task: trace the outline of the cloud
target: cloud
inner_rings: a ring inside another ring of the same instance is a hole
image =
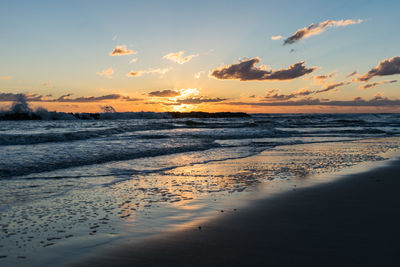
[[[328,84],[321,89],[314,92],[317,93],[321,93],[330,91],[336,89],[336,88],[341,86],[350,84],[350,82],[339,82],[341,83],[336,83]]]
[[[276,93],[280,90],[271,90],[267,91],[267,95],[264,97],[262,101],[283,101],[298,97],[299,96],[304,96],[309,95],[314,93],[314,91],[311,91],[307,89],[300,89],[300,90],[293,92],[289,94],[280,94]]]
[[[329,20],[316,24],[314,24],[314,23],[309,26],[305,28],[300,29],[286,39],[284,41],[284,45],[293,44],[305,38],[323,33],[327,28],[332,27],[342,27],[354,24],[358,24],[363,22],[363,20],[359,19],[356,20],[350,19],[346,20],[341,20],[337,21],[333,20]]]
[[[150,105],[158,105],[162,104],[160,105],[171,106],[178,106],[183,104],[176,102],[167,102],[155,101],[151,101],[149,102],[144,102],[141,104]]]
[[[154,91],[147,94],[151,97],[160,97],[179,98],[180,100],[175,99],[174,101],[180,101],[183,99],[201,99],[204,101],[202,102],[212,98],[197,97],[200,93],[199,89],[195,88],[181,88],[183,89],[178,89],[168,90],[170,89],[159,91]],[[171,103],[176,103],[174,102],[168,102]]]
[[[292,93],[293,94],[296,96],[305,96],[313,93],[314,92],[307,89],[301,89]]]
[[[23,99],[26,101],[41,101],[43,100],[43,96],[38,94],[32,94],[14,93],[0,93],[0,102],[7,102],[20,101],[18,100]]]
[[[96,72],[96,75],[103,76],[104,76],[109,79],[112,79],[112,75],[114,74],[114,70],[111,68],[107,68],[109,69],[106,69],[100,72]]]
[[[31,102],[97,102],[111,100],[134,101],[138,101],[143,99],[133,98],[128,96],[124,96],[119,94],[112,94],[100,96],[94,97],[96,96],[86,96],[74,98],[70,98],[73,94],[66,94],[54,99],[47,98],[42,95],[34,93],[31,94],[27,93],[0,93],[0,102],[7,102],[18,101],[23,97],[26,101]],[[51,98],[51,95],[46,96]]]
[[[336,72],[331,72],[331,73],[319,75],[317,75],[310,77],[305,77],[304,80],[312,80],[317,84],[324,84],[326,81],[327,80],[332,78],[336,76]]]
[[[154,91],[149,93],[148,95],[154,97],[176,97],[181,95],[181,93],[180,91],[170,90],[165,90],[161,91]]]
[[[170,53],[162,57],[165,59],[167,59],[174,62],[179,64],[183,64],[187,62],[188,62],[195,57],[199,56],[198,54],[194,54],[183,57],[183,54],[186,52],[184,51],[178,51],[180,52]]]
[[[125,45],[117,45],[113,50],[113,51],[108,54],[111,56],[120,56],[124,55],[137,54],[137,52],[132,50],[127,49],[127,46]]]
[[[121,100],[126,101],[132,102],[136,101],[140,101],[144,99],[136,98],[132,98],[128,96],[121,96]]]
[[[199,97],[201,98],[194,98],[180,99],[176,101],[177,103],[184,104],[196,104],[209,103],[213,103],[225,101],[227,99],[217,98],[203,98]]]
[[[142,100],[143,99],[134,98],[128,97],[130,96],[125,96],[118,94],[110,94],[96,97],[94,96],[87,96],[75,98],[68,98],[73,94],[67,94],[53,100],[46,100],[46,102],[80,102],[84,103],[89,102],[98,102],[110,100],[134,101],[136,101]]]
[[[304,67],[304,61],[291,65],[288,69],[272,70],[268,70],[264,64],[259,67],[255,66],[260,62],[260,58],[255,58],[247,59],[243,60],[239,63],[225,66],[213,70],[210,75],[218,79],[237,79],[241,81],[245,81],[256,80],[260,81],[263,80],[290,80],[313,72],[316,68],[315,67],[309,68]]]
[[[149,102],[145,104],[161,104],[167,106],[178,106],[183,104],[176,102]]]
[[[133,63],[137,62],[138,59],[136,58],[134,58],[130,60],[129,63]]]
[[[364,82],[368,81],[374,77],[377,76],[384,76],[391,75],[400,74],[400,57],[398,56],[397,56],[390,59],[386,59],[379,62],[377,66],[365,74],[357,78],[357,81],[361,81]]]
[[[351,76],[355,76],[359,73],[357,71],[353,71],[353,72],[348,74],[347,76],[346,74],[346,78],[353,77]]]
[[[334,77],[337,74],[333,72],[331,73],[329,73],[325,75],[322,75],[314,76],[313,79],[321,81],[325,81],[326,79]]]
[[[68,95],[64,95],[55,100],[55,102],[96,102],[106,100],[114,100],[121,99],[122,96],[118,94],[113,94],[105,95],[97,97],[94,96],[86,97],[70,98],[68,97],[72,95],[70,94],[66,94]]]
[[[279,90],[274,89],[272,90],[267,91],[267,92],[266,96],[261,100],[264,101],[284,101],[302,96],[305,96],[313,94],[317,94],[327,92],[335,89],[338,87],[345,85],[350,84],[350,82],[339,82],[341,83],[337,83],[329,84],[322,88],[323,89],[315,90],[301,89],[297,91],[295,91],[289,94],[278,94]]]
[[[364,85],[361,85],[359,88],[363,90],[375,87],[379,85],[391,83],[394,83],[398,81],[396,80],[391,80],[389,81],[388,80],[384,81],[376,82],[372,83],[368,83]]]
[[[189,105],[197,105],[205,103],[217,103],[222,102],[227,100],[228,99],[220,98],[196,97],[192,96],[193,97],[185,97],[189,95],[194,95],[191,93],[186,93],[185,95],[185,90],[188,91],[193,91],[193,90],[189,88],[190,89],[182,89],[180,90],[181,94],[179,96],[180,99],[171,100],[167,101],[153,101],[143,103],[145,104],[152,104],[150,105],[159,104],[168,106]],[[175,93],[179,93],[179,91],[168,90],[161,91],[162,92],[167,91],[171,91]],[[158,96],[159,96],[160,91],[155,91],[157,97]],[[169,95],[164,95],[166,96],[164,97],[169,97]]]
[[[0,76],[0,80],[10,80],[13,78],[10,76]]]
[[[194,77],[195,79],[199,79],[203,73],[206,73],[204,71],[200,71],[196,73],[195,72]]]
[[[276,35],[278,36],[273,36],[272,35],[271,40],[278,40],[284,38],[280,35]]]
[[[400,99],[391,99],[384,97],[380,95],[375,95],[371,100],[365,100],[361,97],[357,97],[351,100],[345,100],[341,101],[337,100],[329,100],[314,98],[307,98],[293,101],[293,100],[286,101],[266,102],[225,102],[224,104],[232,105],[245,106],[349,106],[368,107],[391,106],[400,106]]]
[[[144,72],[136,71],[131,71],[126,75],[129,77],[133,77],[137,76],[138,77],[142,75],[143,73]]]
[[[171,70],[171,68],[164,68],[162,69],[158,68],[156,69],[141,70],[137,71],[131,71],[126,75],[129,77],[139,77],[145,74],[160,74],[160,76],[162,76],[167,73],[167,72]]]

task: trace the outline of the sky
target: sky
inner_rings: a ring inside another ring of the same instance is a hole
[[[74,1],[17,1],[2,1],[0,11],[0,108],[6,109],[22,95],[32,107],[65,112],[98,112],[108,105],[119,111],[240,111],[253,113],[344,112],[400,112],[400,21],[399,17],[400,1],[221,1]]]

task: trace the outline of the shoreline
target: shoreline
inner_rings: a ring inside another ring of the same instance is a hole
[[[165,233],[118,245],[111,245],[86,257],[69,262],[66,266],[219,266],[390,266],[398,265],[400,258],[397,254],[400,247],[396,240],[400,235],[400,216],[398,212],[400,205],[400,197],[396,196],[400,183],[397,175],[400,171],[400,159],[396,158],[387,165],[358,173],[345,175],[334,181],[309,187],[295,189],[295,192],[286,192],[261,200],[254,201],[251,206],[235,211],[226,211],[218,218],[178,231]]]

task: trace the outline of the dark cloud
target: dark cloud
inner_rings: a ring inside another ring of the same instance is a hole
[[[356,80],[365,82],[370,80],[371,79],[375,76],[385,76],[389,75],[400,74],[400,57],[398,56],[397,56],[390,59],[386,59],[378,63],[378,65],[365,74],[357,78],[359,79]]]
[[[296,95],[292,94],[280,94],[277,93],[273,94],[269,94],[262,99],[262,101],[282,101],[291,99],[296,97]]]
[[[325,75],[322,75],[314,76],[313,79],[321,81],[327,80],[326,79],[334,77],[337,74],[333,72]]]
[[[229,105],[250,106],[363,106],[367,107],[390,106],[400,106],[400,99],[391,99],[378,95],[369,100],[365,100],[360,97],[357,97],[352,100],[348,100],[340,101],[323,99],[313,98],[307,98],[293,101],[293,100],[286,101],[268,102],[230,102],[224,103]]]
[[[341,86],[350,84],[350,82],[341,82],[339,83],[335,83],[326,85],[326,86],[319,90],[315,91],[315,93],[321,93],[330,91],[335,89]]]
[[[354,24],[358,24],[362,22],[363,21],[359,19],[357,20],[347,19],[349,20],[341,20],[337,21],[333,20],[329,20],[316,24],[314,24],[314,23],[309,26],[305,28],[300,29],[297,31],[292,35],[286,39],[284,41],[284,45],[294,44],[295,43],[305,38],[323,33],[328,27],[342,27]]]
[[[287,80],[294,79],[312,72],[316,69],[315,67],[311,68],[306,68],[304,65],[304,61],[292,65],[287,69],[275,70],[267,70],[265,66],[256,67],[256,65],[260,62],[260,58],[253,58],[251,59],[243,60],[239,63],[225,66],[220,68],[215,68],[210,75],[218,79],[237,79],[241,81],[259,80]]]
[[[42,95],[34,93],[35,94],[25,94],[26,100],[27,101],[43,101],[44,97]]]
[[[95,97],[95,96],[87,96],[75,98],[70,98],[73,94],[67,94],[63,95],[58,98],[54,99],[50,99],[38,94],[24,94],[4,93],[0,93],[0,102],[9,102],[18,101],[22,98],[29,102],[83,102],[81,103],[90,102],[96,102],[108,100],[113,100],[134,101],[138,101],[142,99],[132,98],[128,96],[123,96],[119,94],[112,94]]]
[[[24,99],[25,101],[29,101],[34,102],[43,101],[43,96],[38,94],[32,94],[14,93],[0,93],[0,102],[7,102],[20,101],[20,99]]]
[[[351,83],[349,82],[341,82],[339,83],[329,84],[324,87],[321,89],[317,90],[313,90],[303,89],[293,92],[289,94],[279,94],[278,91],[280,90],[271,90],[267,91],[267,94],[262,101],[284,101],[288,100],[302,96],[307,96],[313,94],[317,94],[327,92],[335,89],[341,86],[346,85]]]
[[[60,97],[53,102],[96,102],[106,100],[114,100],[121,99],[122,96],[118,94],[108,94],[110,95],[106,95],[97,97],[92,96],[88,97],[68,98],[71,95],[65,95]]]
[[[346,75],[346,78],[353,77],[351,76],[355,76],[359,73],[357,71],[353,71],[355,72],[349,73],[350,74]]]
[[[396,80],[393,80],[389,81],[383,81],[371,83],[366,83],[368,84],[362,85],[361,84],[360,89],[364,89],[363,90],[375,87],[379,85],[391,83],[394,83],[398,81]]]
[[[70,94],[66,94],[59,97],[58,99],[64,99],[69,97],[73,95],[72,93],[68,93]]]
[[[315,92],[305,89],[301,89],[303,90],[300,90],[293,93],[297,96],[304,96],[309,95]]]
[[[301,96],[304,96],[309,95],[314,93],[316,92],[305,89],[301,89],[301,90],[293,92],[289,94],[278,94],[277,91],[279,90],[269,90],[267,93],[267,94],[262,101],[283,101],[287,100]]]
[[[161,91],[155,91],[151,92],[148,94],[149,96],[158,97],[174,97],[182,95],[180,91],[170,90],[163,90]]]
[[[177,103],[184,104],[196,104],[209,103],[213,103],[225,101],[227,99],[217,98],[188,98],[186,99],[180,99],[176,101]]]
[[[140,101],[144,99],[136,98],[132,98],[128,96],[123,96],[122,95],[121,100],[126,101],[134,102],[136,101]]]

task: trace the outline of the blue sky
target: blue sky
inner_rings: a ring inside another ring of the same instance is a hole
[[[11,1],[2,3],[0,11],[0,59],[0,93],[33,93],[58,97],[65,94],[71,94],[75,97],[117,94],[148,100],[145,94],[157,90],[179,90],[189,88],[198,88],[197,98],[221,98],[236,102],[250,96],[264,97],[267,90],[279,90],[279,94],[288,94],[302,88],[316,88],[316,84],[302,77],[288,81],[256,81],[220,80],[207,76],[211,71],[226,64],[234,64],[244,59],[260,57],[261,63],[274,70],[286,68],[304,60],[307,67],[319,67],[310,76],[336,72],[335,78],[331,83],[343,81],[346,75],[356,69],[360,75],[366,73],[381,61],[399,56],[400,1],[121,1],[117,3],[110,1]],[[393,99],[400,98],[397,82],[377,86],[369,90],[359,90],[360,83],[350,83],[322,96],[334,100],[347,100],[358,96],[368,99],[379,93]],[[342,20],[361,19],[362,23],[341,27],[333,27],[320,34],[302,40],[292,45],[282,45],[283,40],[304,27],[329,20]],[[162,58],[167,54],[185,50],[185,55],[198,55],[185,64],[178,64]],[[133,77],[126,76],[131,70],[170,69],[165,75],[149,74]],[[108,56],[116,45],[126,45],[127,49],[137,51],[137,55],[117,56]],[[111,79],[95,74],[110,68],[114,71]],[[376,77],[373,81],[394,80],[399,75]],[[271,40],[272,36],[282,35],[282,40]],[[200,79],[193,78],[194,74],[202,71]],[[138,58],[136,63],[128,63],[132,58]],[[136,108],[146,109],[143,103],[139,104]],[[51,108],[56,109],[55,102]]]

